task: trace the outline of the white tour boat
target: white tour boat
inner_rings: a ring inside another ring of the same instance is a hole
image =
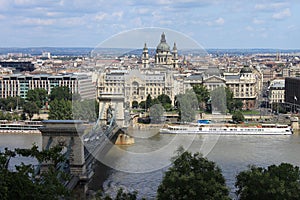
[[[163,128],[158,131],[162,134],[204,134],[227,135],[290,135],[293,133],[291,127],[287,125],[271,124],[262,124],[258,126],[239,126],[228,124],[200,124],[198,125],[166,125],[168,126]]]

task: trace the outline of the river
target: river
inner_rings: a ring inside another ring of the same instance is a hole
[[[122,187],[127,191],[138,191],[139,198],[144,197],[151,199],[155,198],[157,188],[160,183],[170,161],[171,157],[175,155],[175,150],[181,145],[194,152],[199,151],[203,153],[208,159],[214,161],[221,168],[227,184],[230,189],[232,198],[235,198],[234,191],[235,176],[241,171],[247,169],[248,165],[267,166],[273,164],[278,164],[285,162],[300,166],[300,137],[298,134],[287,136],[283,135],[273,136],[228,136],[213,137],[199,136],[188,136],[158,135],[156,130],[146,131],[131,131],[130,133],[135,137],[135,145],[112,148],[107,155],[110,159],[105,159],[101,160],[112,168],[104,172],[102,168],[96,168],[96,178],[105,173],[107,178],[98,182],[99,185],[93,185],[92,189],[96,190],[101,188],[100,182],[104,181],[103,186],[104,191],[110,194],[115,194],[118,188]],[[30,148],[33,143],[41,146],[41,135],[16,135],[0,134],[0,148],[8,147],[12,149],[16,147],[23,148]],[[21,161],[12,160],[11,166]]]

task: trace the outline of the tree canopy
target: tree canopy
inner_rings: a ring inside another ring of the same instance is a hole
[[[61,198],[70,196],[69,192],[64,186],[60,180],[67,180],[63,172],[55,170],[55,165],[49,166],[48,170],[36,176],[34,167],[31,163],[27,165],[23,163],[19,165],[17,165],[14,171],[8,170],[10,159],[17,156],[34,157],[40,162],[53,161],[53,163],[57,163],[64,160],[63,156],[60,153],[62,148],[58,146],[51,148],[48,150],[39,151],[37,146],[34,146],[30,149],[16,149],[13,151],[6,148],[4,152],[0,152],[0,199],[3,200],[17,199],[24,200],[30,199],[43,200],[61,199]],[[62,179],[57,179],[60,173]]]
[[[199,105],[200,108],[204,110],[205,106],[205,105],[208,101],[210,97],[210,94],[208,90],[204,85],[200,84],[195,84],[197,85],[193,85],[193,91],[195,92]]]
[[[163,178],[162,182],[159,186],[157,192],[157,199],[159,200],[178,199],[176,200],[185,199],[214,199],[225,200],[229,199],[229,192],[226,186],[224,177],[222,176],[220,168],[215,165],[215,163],[210,161],[203,157],[198,153],[193,154],[189,152],[185,152],[179,151],[177,157],[173,160],[172,165],[165,174]]]
[[[57,100],[72,100],[72,96],[71,92],[69,88],[65,86],[61,86],[63,87],[56,87],[52,88],[50,95],[50,100],[52,101],[56,99]]]
[[[23,111],[28,114],[28,116],[30,119],[31,120],[34,114],[38,114],[39,112],[39,108],[36,104],[35,102],[26,102],[24,106]]]
[[[235,122],[240,123],[244,121],[245,119],[243,113],[240,111],[235,111],[232,115],[232,120]]]
[[[175,97],[175,106],[176,104],[178,111],[179,109],[179,118],[181,122],[191,122],[195,120],[196,111],[199,107],[198,106],[198,102],[195,93],[191,90],[187,90],[185,94],[180,94]]]
[[[28,90],[26,98],[27,101],[32,102],[33,102],[41,109],[44,105],[48,98],[48,95],[46,90],[42,88],[36,88],[32,90]]]
[[[237,175],[237,179],[235,185],[238,188],[236,192],[240,200],[252,200],[254,199],[259,200],[272,199],[276,200],[289,199],[300,199],[300,174],[299,167],[287,163],[283,163],[277,166],[273,165],[266,168],[259,167],[253,166],[249,169],[245,171],[241,172]]]
[[[233,92],[229,89],[231,88],[226,87],[225,89],[226,95],[226,104],[227,108],[230,113],[234,112],[236,110],[241,110],[243,106],[243,102],[239,99],[234,99],[233,96]]]
[[[73,119],[72,110],[72,102],[68,100],[60,99],[62,100],[55,99],[54,100],[50,102],[50,106],[48,119],[59,120],[68,120]]]

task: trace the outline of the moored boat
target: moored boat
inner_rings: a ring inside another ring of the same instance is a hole
[[[36,133],[40,133],[39,129],[38,128],[42,126],[41,122],[39,121],[27,121],[14,123],[10,123],[2,121],[2,123],[0,123],[0,133],[12,133],[23,134]]]
[[[255,126],[240,126],[225,124],[206,124],[208,125],[200,124],[196,125],[166,125],[168,126],[163,128],[158,131],[162,134],[204,134],[227,135],[290,135],[293,133],[291,127],[287,125],[273,124],[263,124]]]

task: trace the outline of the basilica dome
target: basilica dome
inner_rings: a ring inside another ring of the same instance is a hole
[[[156,49],[156,52],[170,52],[170,47],[166,42],[165,35],[166,34],[162,33],[161,38],[161,40]]]

